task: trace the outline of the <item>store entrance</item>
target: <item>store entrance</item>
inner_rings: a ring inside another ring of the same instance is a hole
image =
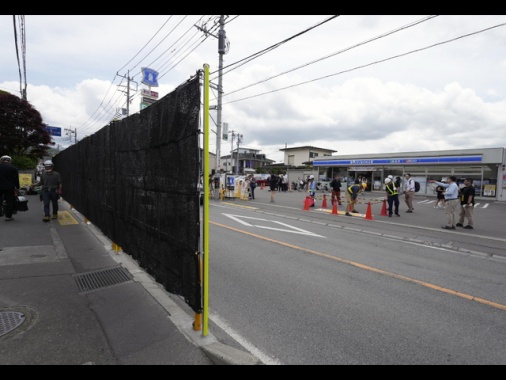
[[[367,188],[364,190],[370,192],[368,191],[376,190],[374,187],[375,180],[373,177],[373,173],[377,173],[376,172],[368,171],[349,171],[348,174],[348,183],[349,185],[353,184],[356,179],[360,179],[359,180],[362,184],[363,182],[367,183]]]

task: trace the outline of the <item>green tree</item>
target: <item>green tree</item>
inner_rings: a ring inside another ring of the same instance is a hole
[[[49,149],[47,145],[51,143],[51,136],[45,129],[46,125],[42,120],[40,113],[27,101],[9,93],[4,91],[0,91],[0,151],[1,155],[9,155],[13,157],[26,157],[35,160],[46,156]]]

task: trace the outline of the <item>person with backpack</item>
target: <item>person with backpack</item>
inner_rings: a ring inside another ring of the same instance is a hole
[[[411,178],[411,174],[406,172],[405,177],[406,180],[404,188],[405,202],[408,208],[407,213],[412,213],[414,209],[413,207],[413,203],[415,192],[415,181]]]

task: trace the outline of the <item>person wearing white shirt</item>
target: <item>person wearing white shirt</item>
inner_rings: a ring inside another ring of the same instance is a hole
[[[414,209],[413,206],[413,201],[415,193],[415,181],[411,178],[411,174],[406,172],[405,177],[406,181],[405,183],[404,190],[405,202],[408,208],[407,213],[412,213]]]
[[[444,229],[451,230],[456,228],[456,219],[455,212],[456,208],[459,203],[459,189],[457,184],[457,180],[455,176],[449,176],[447,182],[447,183],[442,182],[434,181],[435,184],[444,188],[445,188],[444,194],[445,200],[446,225],[441,227]]]

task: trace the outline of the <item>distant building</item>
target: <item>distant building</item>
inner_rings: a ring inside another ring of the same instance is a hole
[[[220,157],[220,166],[223,172],[239,174],[255,173],[258,168],[262,168],[273,163],[273,160],[266,158],[265,154],[260,153],[260,150],[240,147],[239,150],[235,149],[231,154]]]
[[[312,146],[298,146],[300,147],[284,148],[279,150],[284,152],[284,165],[288,167],[295,167],[306,166],[308,162],[312,162],[316,158],[321,158],[327,156],[329,156],[338,151],[324,148],[320,148]]]

